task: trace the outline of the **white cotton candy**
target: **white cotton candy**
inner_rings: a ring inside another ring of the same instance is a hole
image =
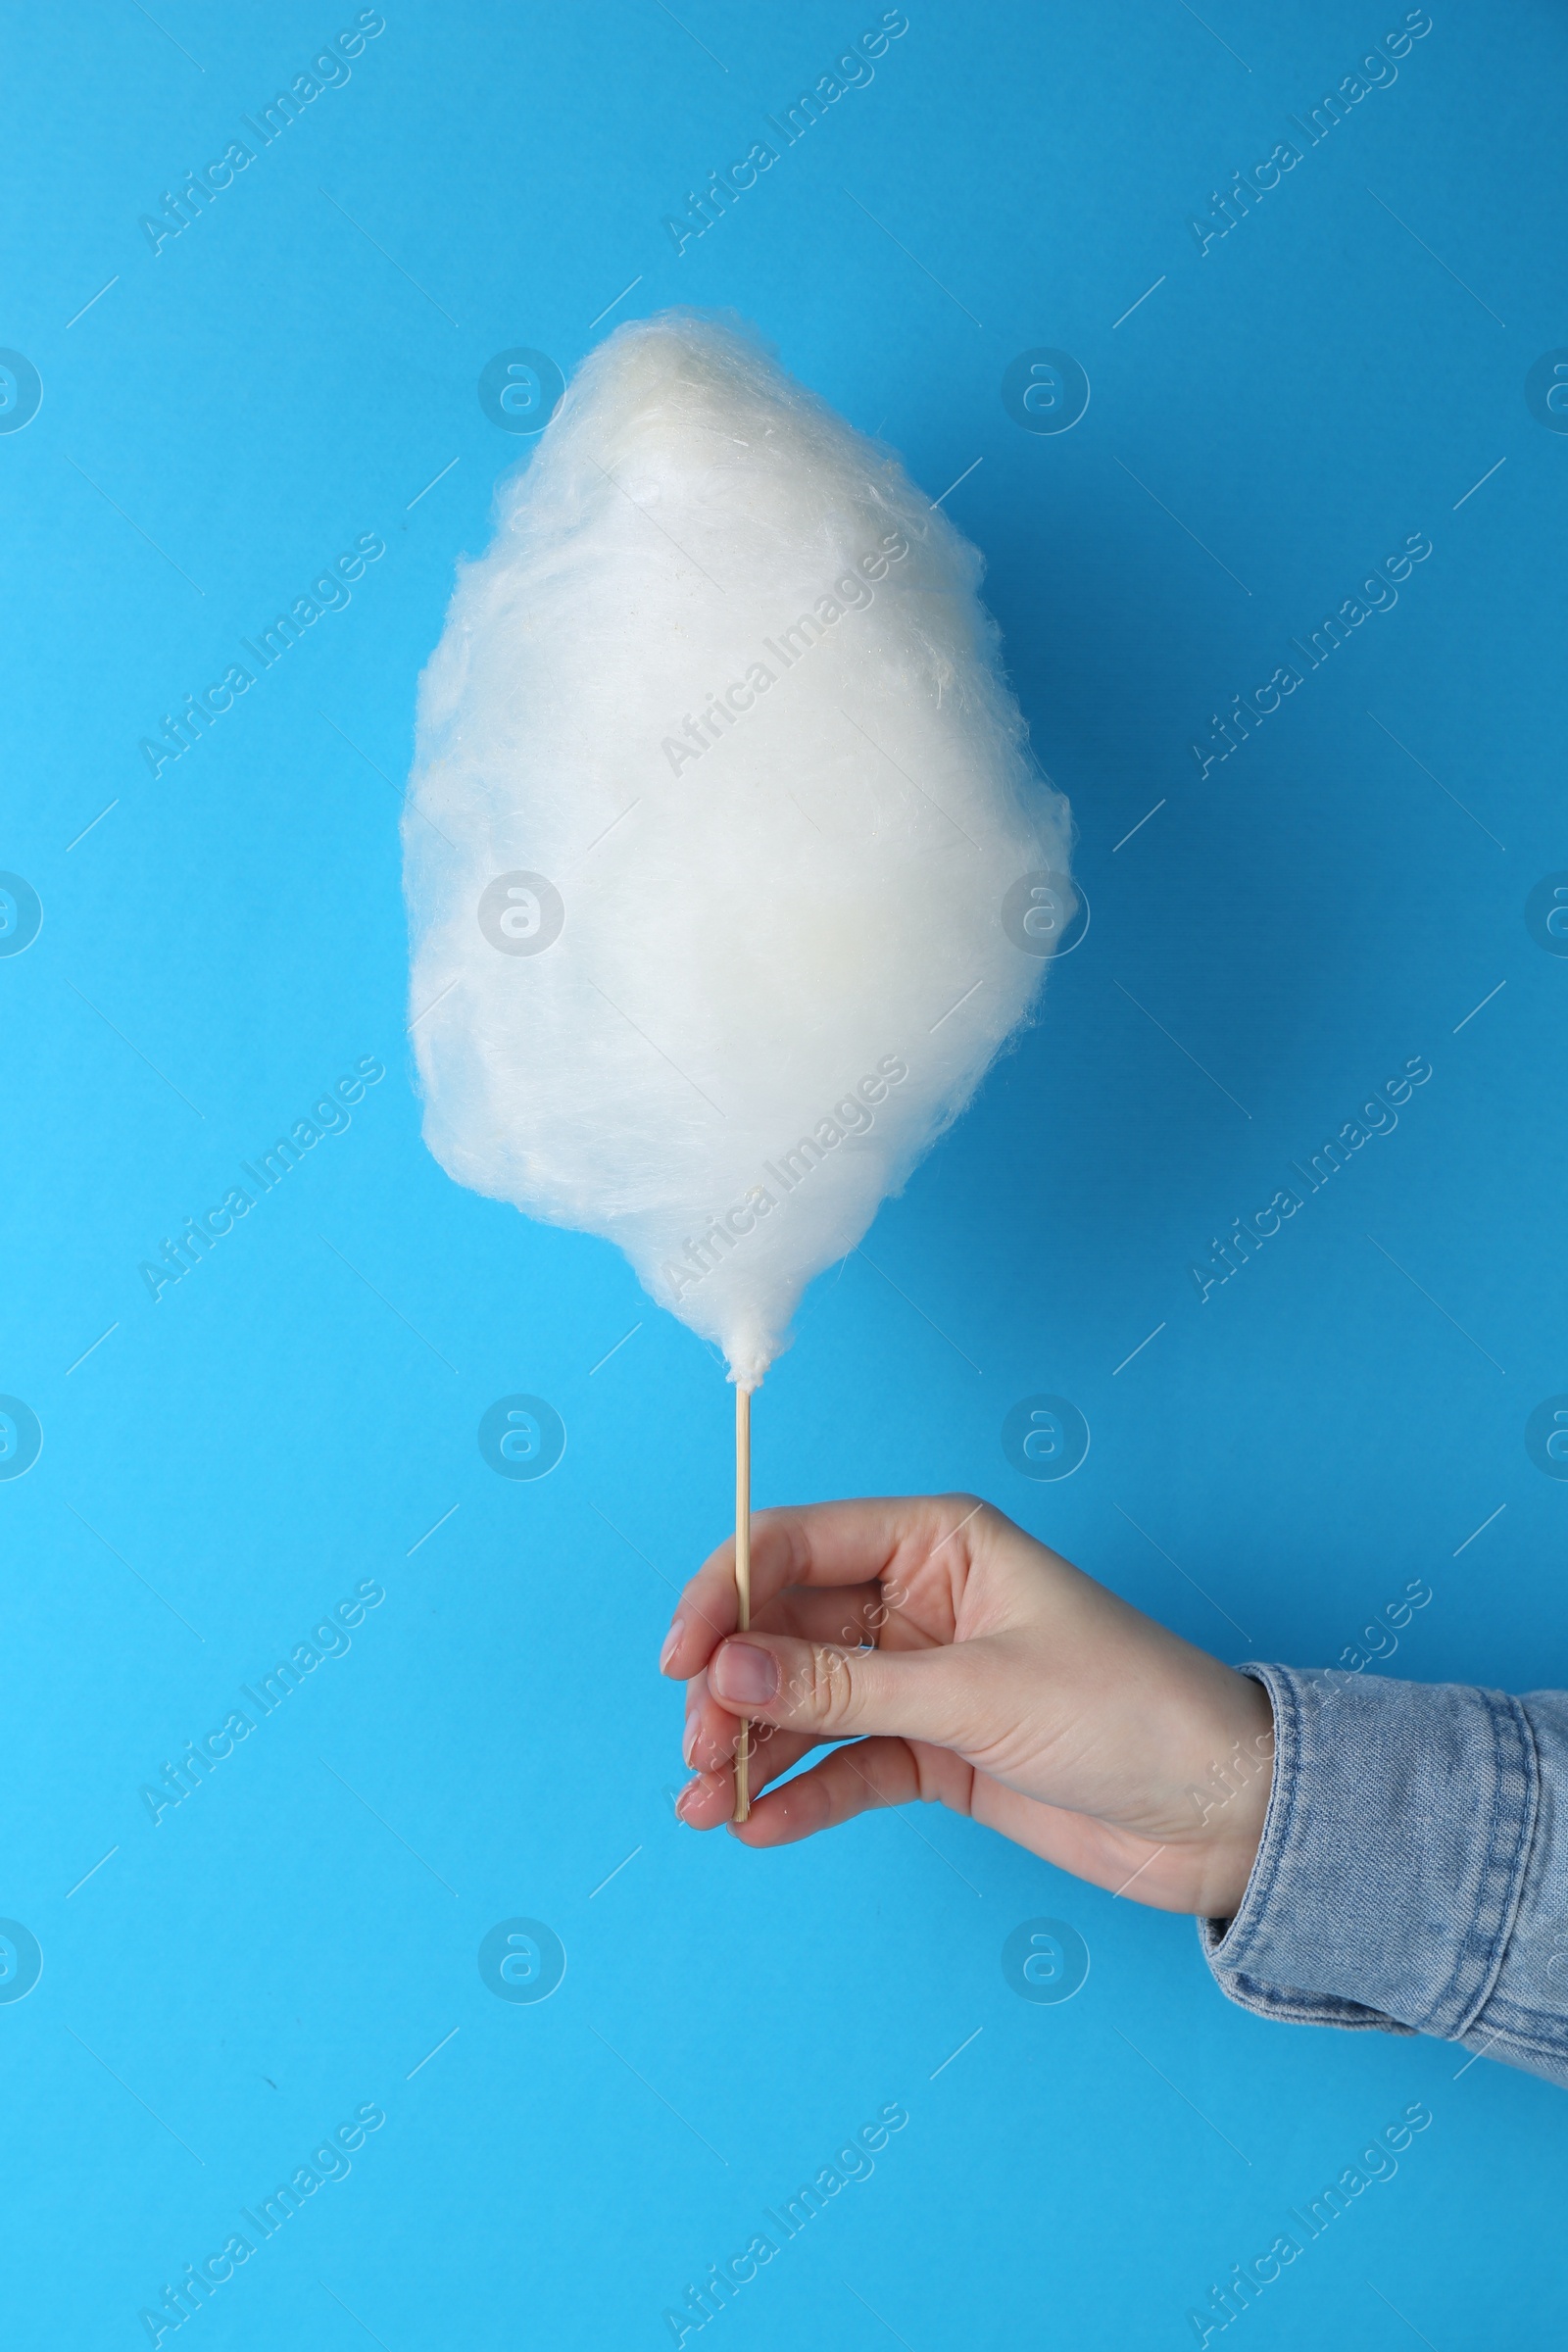
[[[456,1180],[543,1219],[609,1238],[622,1248],[651,1296],[726,1353],[732,1377],[752,1387],[782,1348],[806,1283],[848,1252],[960,1109],[1035,997],[1050,953],[1072,917],[1066,803],[1039,777],[978,592],[980,558],[883,449],[854,431],[739,327],[676,313],[620,328],[584,363],[526,467],[502,483],[494,544],[461,571],[444,635],[421,682],[416,761],[404,827],[412,952],[411,1015],[430,1151]]]

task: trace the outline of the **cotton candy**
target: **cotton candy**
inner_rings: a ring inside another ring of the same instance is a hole
[[[805,1285],[856,1246],[1030,1012],[1050,955],[1073,920],[1067,804],[1041,778],[1000,665],[998,632],[978,600],[981,559],[890,457],[789,376],[741,325],[676,313],[621,327],[580,368],[525,468],[502,482],[493,544],[460,573],[441,641],[424,674],[403,842],[412,947],[410,1013],[429,1150],[454,1179],[540,1218],[618,1244],[652,1297],[724,1352],[733,1379],[753,1387],[784,1346]]]

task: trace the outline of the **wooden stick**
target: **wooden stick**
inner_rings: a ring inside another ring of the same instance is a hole
[[[751,1550],[750,1528],[751,1457],[750,1389],[736,1382],[736,1463],[735,1568],[738,1631],[749,1630],[751,1599]],[[735,1757],[735,1805],[733,1819],[736,1824],[746,1823],[750,1812],[750,1718],[742,1718]]]

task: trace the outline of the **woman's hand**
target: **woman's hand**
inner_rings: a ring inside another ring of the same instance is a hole
[[[684,1592],[660,1662],[662,1672],[688,1683],[685,1757],[699,1774],[680,1796],[679,1816],[697,1830],[728,1823],[733,1809],[733,1759],[742,1714],[752,1719],[752,1817],[733,1835],[755,1848],[791,1842],[874,1806],[940,1800],[1083,1879],[1159,1908],[1229,1918],[1241,1902],[1261,1834],[1271,1776],[1272,1717],[1265,1690],[1146,1617],[973,1496],[854,1500],[760,1512],[752,1523],[752,1630],[737,1636],[732,1539],[715,1550]],[[846,1741],[787,1786],[757,1796],[820,1741]]]

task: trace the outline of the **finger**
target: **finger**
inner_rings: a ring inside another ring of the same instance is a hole
[[[704,1668],[686,1685],[681,1748],[684,1761],[695,1769],[712,1769],[733,1753],[739,1719],[734,1709],[725,1707],[711,1695],[708,1671]],[[759,1727],[759,1737],[774,1737],[776,1728],[771,1724]],[[814,1740],[808,1739],[806,1745],[815,1744]]]
[[[752,1590],[755,1614],[790,1585],[850,1586],[886,1580],[896,1567],[905,1582],[935,1558],[953,1559],[956,1542],[984,1508],[972,1495],[951,1496],[870,1498],[762,1511],[752,1519]],[[732,1537],[717,1547],[683,1591],[661,1662],[662,1672],[683,1679],[705,1663],[717,1640],[735,1630],[734,1544]]]
[[[889,1616],[878,1586],[870,1586],[830,1592],[789,1591],[769,1603],[759,1630],[855,1647],[876,1641],[880,1629],[885,1639]],[[710,1769],[733,1752],[736,1710],[724,1708],[711,1694],[707,1668],[688,1680],[682,1752],[688,1765]],[[902,1628],[897,1639],[906,1642],[910,1637]]]
[[[686,1688],[685,1698],[685,1711],[682,1736],[682,1754],[685,1761],[691,1764],[705,1709],[709,1702],[708,1678],[706,1669],[691,1679]]]
[[[693,1778],[680,1791],[675,1800],[676,1817],[686,1826],[698,1831],[711,1831],[733,1816],[734,1804],[732,1777],[727,1773],[702,1773]]]
[[[747,1823],[731,1827],[738,1841],[760,1848],[792,1843],[873,1809],[906,1804],[922,1797],[966,1813],[973,1773],[958,1757],[914,1748],[902,1738],[873,1738],[840,1747],[814,1767],[767,1794],[753,1806]]]
[[[751,1626],[757,1630],[839,1642],[854,1647],[875,1640],[879,1631],[889,1622],[890,1612],[880,1585],[868,1584],[823,1592],[790,1587],[751,1612]]]
[[[888,1624],[890,1614],[880,1584],[870,1583],[826,1591],[790,1587],[760,1608],[753,1608],[751,1622],[756,1630],[837,1643],[852,1647],[875,1642],[880,1631]]]
[[[695,1767],[696,1776],[676,1800],[678,1817],[689,1827],[703,1831],[722,1826],[733,1819],[735,1800],[733,1750],[739,1727],[732,1717],[729,1741],[722,1755],[711,1763],[700,1752]],[[817,1742],[806,1738],[774,1731],[771,1727],[754,1726],[749,1770],[749,1788],[754,1803],[765,1788],[787,1774]]]
[[[682,1748],[683,1759],[694,1772],[715,1772],[729,1770],[738,1746],[741,1719],[733,1712],[711,1702],[688,1721]],[[820,1742],[814,1734],[788,1732],[770,1723],[754,1723],[750,1732],[754,1788],[791,1766]]]
[[[714,1652],[708,1671],[710,1695],[730,1711],[821,1739],[840,1740],[888,1733],[963,1750],[984,1740],[984,1714],[996,1712],[1001,1686],[1012,1680],[999,1642],[983,1639],[905,1653],[848,1648],[750,1631],[730,1638]]]

